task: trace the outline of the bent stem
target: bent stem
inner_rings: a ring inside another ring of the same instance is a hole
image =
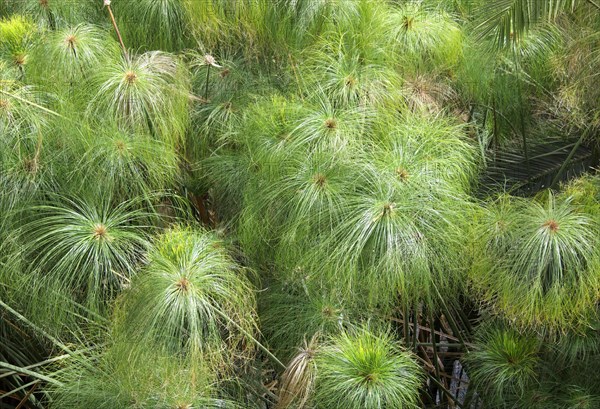
[[[21,97],[0,89],[0,93],[24,103],[39,109],[45,112],[61,118],[63,118],[64,117],[60,114],[47,108],[28,100]]]
[[[288,369],[280,360],[254,337],[239,325],[233,320],[220,310],[216,309],[217,314],[232,324],[241,332],[250,339],[264,352],[276,363],[284,370]]]

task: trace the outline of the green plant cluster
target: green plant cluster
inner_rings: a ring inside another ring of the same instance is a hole
[[[114,408],[399,409],[441,407],[533,409],[597,408],[600,404],[600,309],[600,176],[592,169],[600,164],[598,93],[600,8],[595,1],[456,0],[434,1],[360,0],[112,0],[0,0],[0,408]],[[457,361],[463,365],[469,384],[455,387]]]

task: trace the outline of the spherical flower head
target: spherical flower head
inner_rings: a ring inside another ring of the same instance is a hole
[[[221,68],[221,66],[217,64],[215,59],[212,55],[208,54],[205,54],[203,58],[203,61],[204,65],[213,66],[211,67]]]

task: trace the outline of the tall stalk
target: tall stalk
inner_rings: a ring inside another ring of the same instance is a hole
[[[571,150],[569,154],[559,169],[557,173],[550,184],[550,188],[555,188],[560,180],[565,171],[569,165],[573,157],[576,153],[579,148],[590,132],[591,131],[590,127],[586,127],[588,128],[584,129],[579,138]]]
[[[116,33],[124,55],[127,61],[129,61],[129,55],[126,48],[124,43],[119,29],[114,16],[111,6],[111,0],[102,0],[104,1],[104,5],[107,9],[109,13],[109,16]]]

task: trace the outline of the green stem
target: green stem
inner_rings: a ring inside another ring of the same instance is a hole
[[[523,85],[522,74],[525,70],[521,67],[519,55],[513,48],[513,55],[514,63],[517,69],[518,92],[519,96],[520,110],[520,119],[521,133],[523,146],[523,150],[525,161],[527,174],[530,176],[530,165],[527,139],[525,118],[523,110],[524,106],[523,101]]]
[[[493,101],[493,122],[494,120],[493,132],[494,138],[493,136],[494,148],[494,159],[496,159],[497,153],[498,155],[499,143],[499,135],[497,115],[496,105],[495,98]]]
[[[450,311],[445,301],[439,291],[435,288],[437,294],[440,301],[441,306],[445,316],[447,318],[448,322],[455,334],[452,334],[457,337],[462,344],[466,351],[468,350],[467,345],[467,341],[464,339],[464,335]]]
[[[474,105],[476,105],[487,109],[492,111],[494,118],[494,129],[493,133],[495,138],[495,133],[500,132],[497,128],[496,122],[497,120],[496,116],[498,116],[506,121],[506,122],[510,127],[514,134],[517,135],[521,133],[517,130],[515,125],[510,121],[506,115],[496,109],[495,100],[492,106],[485,104],[478,103]],[[485,112],[484,118],[486,117],[487,112]]]
[[[21,368],[22,369],[30,370],[31,369],[51,363],[67,358],[71,357],[71,355],[69,354],[66,354],[46,360]],[[17,371],[11,371],[13,372],[8,372],[1,374],[0,375],[0,379],[6,377],[14,375],[18,373]]]
[[[409,343],[409,312],[408,305],[405,301],[403,307],[403,326],[404,338],[407,346]]]
[[[63,117],[60,114],[33,102],[23,98],[0,89],[0,93],[1,93],[17,100],[37,108],[47,113],[60,117]]]
[[[418,339],[418,326],[419,328],[418,321],[418,308],[414,308],[413,319],[413,341],[415,352],[415,353],[418,352],[418,345],[417,347]]]
[[[522,140],[527,174],[530,175],[530,165],[529,158],[528,145],[526,133],[526,128],[525,119],[523,110],[522,82],[519,77],[519,97],[521,106],[520,115],[520,120]]]
[[[49,26],[52,31],[56,30],[56,22],[54,16],[52,12],[49,8],[46,8],[46,18],[47,16]]]
[[[207,73],[205,85],[205,100],[208,102],[209,81],[210,77],[210,70],[211,66],[209,65],[207,65]]]
[[[0,362],[0,367],[1,367],[27,375],[62,387],[64,384],[54,379],[39,373],[23,368],[1,361]]]
[[[2,307],[8,311],[20,320],[38,332],[42,335],[50,340],[50,341],[61,349],[69,354],[73,354],[74,352],[54,337],[41,328],[37,326],[30,321],[25,317],[5,303],[0,299],[0,307]]]
[[[440,374],[439,359],[437,351],[437,346],[435,338],[436,338],[435,329],[435,323],[433,314],[431,310],[429,312],[429,316],[431,331],[430,333],[432,342],[432,349],[434,357],[434,364],[436,375],[437,378],[440,379]]]
[[[432,382],[435,383],[438,388],[455,404],[457,408],[461,408],[463,407],[455,396],[440,382],[434,377],[430,374],[429,373],[429,377]]]

